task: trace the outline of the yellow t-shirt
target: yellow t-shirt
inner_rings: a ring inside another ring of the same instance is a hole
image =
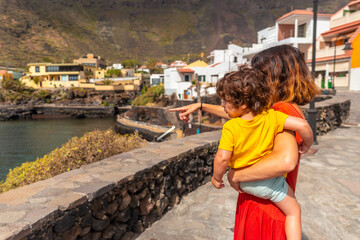
[[[272,109],[267,110],[250,120],[246,120],[239,118],[235,118],[228,121],[223,125],[222,136],[220,141],[219,148],[225,150],[234,152],[229,163],[229,167],[236,169],[246,167],[252,165],[258,161],[265,155],[272,151],[275,137],[277,133],[282,132],[287,115],[281,112],[275,111]]]

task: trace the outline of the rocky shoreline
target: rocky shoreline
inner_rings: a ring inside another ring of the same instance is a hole
[[[64,106],[52,104],[43,104],[41,105],[28,106],[8,105],[4,105],[0,106],[0,121],[16,120],[21,119],[34,119],[57,118],[104,118],[113,117],[117,114],[124,112],[130,109],[129,107],[98,106]]]

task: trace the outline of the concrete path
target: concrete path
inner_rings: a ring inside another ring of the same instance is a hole
[[[360,93],[340,92],[336,94],[346,96],[351,99],[351,113],[349,118],[343,126],[323,136],[318,137],[319,145],[312,147],[319,150],[315,155],[307,155],[302,156],[296,194],[302,208],[303,239],[330,240],[337,240],[341,239],[350,240],[360,239],[360,104]],[[170,239],[177,240],[227,240],[233,238],[233,228],[237,193],[228,186],[224,189],[218,190],[212,187],[210,182],[184,198],[181,203],[143,233],[136,239],[147,240],[166,240]]]

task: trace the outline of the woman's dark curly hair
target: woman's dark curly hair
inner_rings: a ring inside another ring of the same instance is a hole
[[[271,97],[270,93],[270,89],[266,82],[264,74],[260,71],[249,67],[244,65],[239,68],[239,71],[236,71],[228,73],[221,79],[216,84],[217,93],[222,100],[224,100],[232,105],[236,108],[238,108],[243,105],[246,105],[247,111],[251,112],[256,115],[269,108],[270,101]]]

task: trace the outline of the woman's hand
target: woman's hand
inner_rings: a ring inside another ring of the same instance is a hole
[[[310,150],[311,145],[309,146],[304,143],[304,142],[302,142],[298,145],[299,151],[302,155],[303,154],[307,152],[308,152],[309,148]]]
[[[240,193],[244,193],[243,192],[240,188],[240,182],[238,182],[234,181],[234,175],[235,171],[234,169],[230,169],[228,172],[227,176],[230,186],[235,190]]]
[[[189,115],[194,112],[200,109],[200,103],[194,103],[189,105],[177,108],[171,109],[169,109],[169,111],[174,112],[180,112],[179,114],[179,118],[183,121],[188,122],[189,118]]]

